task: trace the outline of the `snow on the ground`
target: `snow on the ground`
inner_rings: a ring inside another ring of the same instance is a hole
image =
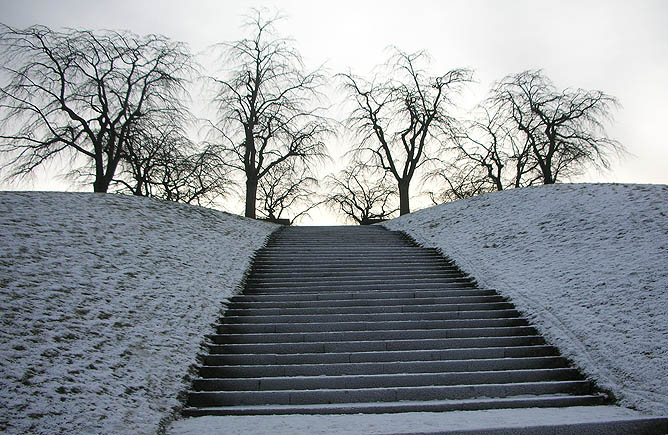
[[[398,434],[439,433],[443,431],[505,429],[532,427],[538,429],[542,426],[615,421],[642,418],[639,414],[630,410],[613,406],[581,407],[563,408],[538,408],[440,412],[424,412],[389,414],[317,415],[292,415],[197,417],[174,422],[168,431],[168,435],[248,435],[277,435],[376,434]]]
[[[167,422],[180,403],[177,396],[185,390],[205,334],[210,333],[224,300],[236,292],[253,252],[259,248],[276,226],[203,208],[128,196],[76,193],[0,192],[0,433],[154,433]]]
[[[438,248],[478,281],[481,286],[495,289],[512,300],[531,319],[538,329],[601,386],[612,391],[622,404],[654,415],[668,415],[668,185],[619,185],[565,184],[512,190],[475,197],[426,209],[384,223],[388,229],[405,231],[423,246]]]

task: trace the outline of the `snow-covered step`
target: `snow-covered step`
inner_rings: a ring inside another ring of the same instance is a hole
[[[556,381],[471,385],[434,386],[343,389],[287,390],[252,391],[194,391],[189,395],[189,406],[215,406],[275,404],[313,404],[371,402],[392,402],[408,400],[440,400],[447,399],[454,400],[471,399],[477,397],[504,397],[526,395],[563,394],[591,394],[591,384],[583,380],[569,380],[567,381]]]
[[[229,309],[240,309],[287,308],[302,308],[335,307],[376,306],[409,305],[461,304],[497,302],[505,302],[505,299],[497,294],[488,294],[482,294],[462,295],[435,297],[409,298],[378,298],[317,300],[297,301],[293,300],[281,301],[244,301],[234,300],[228,306]]]
[[[529,323],[523,318],[515,317],[513,318],[474,319],[440,320],[415,320],[393,321],[322,322],[318,323],[314,322],[296,323],[292,322],[272,323],[230,323],[220,324],[216,329],[219,334],[276,333],[287,332],[297,332],[301,333],[312,332],[355,331],[390,330],[441,329],[462,328],[493,328],[513,326],[525,326]]]
[[[216,343],[222,342],[231,344],[252,343],[286,343],[319,342],[364,341],[389,340],[424,339],[479,337],[490,337],[536,335],[537,331],[532,326],[499,326],[495,327],[436,329],[437,328],[421,329],[369,330],[337,331],[317,332],[319,331],[297,332],[251,333],[253,332],[216,334],[209,337]]]
[[[425,312],[468,311],[491,310],[506,310],[515,308],[510,302],[502,302],[490,301],[489,302],[463,303],[424,304],[369,306],[343,307],[320,307],[298,308],[257,308],[229,309],[226,314],[234,316],[241,316],[307,314],[357,314]]]
[[[498,295],[496,291],[491,289],[469,288],[462,289],[454,288],[455,289],[437,290],[419,290],[371,291],[339,292],[335,293],[329,292],[299,292],[295,293],[287,292],[278,294],[274,293],[257,293],[236,295],[229,302],[251,302],[294,301],[322,301],[345,300],[368,299],[381,299],[391,300],[396,298],[413,299],[436,297],[468,296],[475,295]]]
[[[605,396],[593,393],[593,387],[518,313],[513,304],[491,289],[483,289],[435,250],[419,248],[405,236],[378,228],[321,227],[317,228],[284,228],[273,234],[267,247],[256,255],[243,292],[226,303],[225,315],[220,319],[213,334],[207,336],[209,354],[202,357],[204,363],[190,393],[186,415],[231,414],[293,413],[401,412],[452,409],[491,409],[505,406],[518,407],[563,406],[601,403]]]
[[[405,276],[397,278],[393,277],[374,277],[344,280],[345,279],[328,279],[328,278],[304,280],[282,280],[278,279],[266,280],[248,280],[247,284],[247,288],[255,290],[281,288],[299,288],[322,289],[326,290],[337,288],[363,289],[382,288],[395,288],[399,289],[404,288],[421,288],[426,286],[435,289],[444,286],[452,288],[452,283],[461,283],[470,284],[474,281],[471,278],[453,274],[446,276],[429,276],[409,278]]]
[[[521,345],[501,347],[484,347],[440,349],[422,349],[358,352],[298,353],[288,353],[284,354],[272,353],[263,354],[253,353],[236,353],[211,354],[203,356],[206,365],[225,365],[234,364],[245,365],[268,364],[319,364],[342,363],[391,362],[412,361],[433,361],[500,358],[511,358],[557,356],[559,351],[554,347],[542,343],[537,345]]]
[[[331,279],[370,279],[378,277],[389,278],[395,279],[413,275],[418,275],[422,277],[439,276],[447,276],[460,275],[459,271],[453,268],[449,270],[436,266],[430,269],[428,268],[408,268],[394,269],[386,268],[375,270],[372,277],[367,269],[362,268],[356,269],[348,269],[334,268],[328,271],[319,269],[311,271],[301,270],[295,268],[291,270],[282,270],[278,269],[268,270],[255,269],[252,277],[246,282],[251,282],[255,280],[294,280]]]
[[[541,396],[523,397],[482,398],[456,400],[418,400],[414,401],[351,403],[293,405],[241,405],[218,407],[189,407],[184,409],[184,415],[191,416],[218,415],[267,415],[312,414],[320,415],[335,414],[381,414],[415,412],[444,412],[448,411],[502,409],[562,407],[590,405],[595,405],[605,401],[605,396],[597,394],[575,396],[567,394],[553,394]],[[630,431],[617,433],[637,433],[660,434],[663,432],[633,432],[637,428],[642,429],[646,426],[630,426]],[[600,432],[590,432],[604,434],[613,433],[606,430]]]
[[[443,268],[449,272],[457,269],[449,263],[430,260],[423,260],[407,258],[397,263],[391,263],[381,260],[374,261],[366,260],[362,263],[358,261],[349,261],[341,260],[336,262],[328,261],[315,261],[311,264],[290,262],[291,261],[271,262],[259,260],[254,260],[252,272],[270,272],[293,273],[297,274],[302,272],[307,273],[327,273],[352,272],[365,271],[370,273],[381,270],[393,271],[398,270],[408,271],[429,268]]]
[[[295,314],[273,315],[233,315],[228,312],[226,316],[220,319],[222,324],[265,323],[295,323],[318,322],[337,322],[362,321],[377,322],[388,321],[431,320],[478,319],[516,317],[520,315],[518,311],[511,309],[498,309],[494,310],[480,310],[405,312],[393,312],[351,313],[317,314]]]
[[[292,364],[211,365],[202,367],[200,374],[205,378],[240,377],[304,376],[381,374],[420,373],[449,373],[500,370],[516,370],[562,368],[568,368],[568,362],[565,358],[558,356],[540,356],[533,357],[497,358],[453,360],[419,361],[364,362],[348,363]]]
[[[251,278],[246,281],[247,285],[259,286],[269,286],[273,285],[286,286],[297,284],[304,285],[314,283],[320,284],[333,282],[342,283],[353,282],[396,281],[416,281],[433,280],[453,278],[460,278],[461,274],[456,271],[446,271],[435,269],[431,271],[424,271],[417,276],[409,270],[386,273],[353,273],[349,272],[344,274],[319,274],[301,275],[289,274],[281,275],[277,274],[257,273]]]
[[[545,344],[543,337],[536,335],[508,336],[495,337],[451,338],[400,339],[388,340],[364,340],[305,342],[275,343],[224,343],[225,337],[215,334],[208,337],[215,343],[209,346],[211,353],[318,353],[341,352],[361,352],[405,350],[445,349],[479,347],[522,346]],[[216,343],[217,339],[223,343]]]
[[[288,286],[271,285],[259,287],[255,286],[248,286],[246,291],[250,294],[257,292],[279,292],[290,291],[294,292],[303,291],[309,292],[318,291],[354,291],[375,290],[379,291],[395,289],[417,289],[430,290],[441,289],[464,288],[476,288],[475,282],[468,278],[460,278],[462,279],[442,280],[435,282],[424,281],[406,282],[408,281],[394,283],[392,282],[360,283],[356,284],[352,283],[348,284],[328,283],[306,285],[298,283]]]
[[[194,388],[200,391],[271,391],[303,389],[309,390],[320,389],[331,389],[335,390],[348,389],[404,387],[467,385],[477,385],[577,380],[580,376],[576,369],[568,368],[557,368],[541,369],[536,368],[525,370],[506,370],[442,373],[406,373],[353,375],[349,374],[339,375],[289,376],[250,378],[216,378],[196,379],[193,384]]]

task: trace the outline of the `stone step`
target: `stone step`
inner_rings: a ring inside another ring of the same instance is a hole
[[[332,390],[351,389],[432,386],[500,384],[557,381],[582,380],[581,376],[577,370],[570,368],[547,369],[482,371],[470,372],[446,373],[416,373],[330,376],[326,375],[248,378],[211,378],[194,380],[193,386],[196,391],[257,391],[334,389]]]
[[[231,298],[229,302],[246,302],[299,301],[324,301],[370,299],[376,299],[383,298],[388,300],[400,298],[405,299],[414,299],[436,297],[472,296],[493,295],[498,294],[495,290],[474,288],[476,289],[422,290],[418,291],[407,290],[389,291],[374,291],[340,292],[335,293],[327,292],[315,292],[309,293],[305,292],[291,293],[268,293],[240,294]]]
[[[276,279],[266,280],[249,279],[246,284],[249,289],[276,288],[323,288],[331,287],[370,288],[380,286],[387,288],[405,288],[411,286],[426,286],[437,287],[440,285],[450,285],[454,283],[465,283],[470,284],[474,280],[469,277],[464,277],[460,274],[454,274],[449,276],[419,277],[418,278],[370,276],[369,278],[349,279],[333,278],[334,279],[322,278],[321,279],[283,280]]]
[[[221,337],[221,342],[208,345],[211,354],[230,353],[275,353],[284,354],[288,353],[371,352],[402,350],[448,349],[480,347],[520,346],[543,345],[545,341],[542,336],[534,335],[523,335],[521,336],[504,336],[449,338],[404,339],[384,340],[364,340],[308,342],[272,343],[224,343],[225,338]],[[216,335],[211,335],[212,340],[218,339]]]
[[[226,315],[235,316],[257,316],[278,315],[335,314],[365,314],[388,313],[431,312],[464,311],[499,310],[509,310],[515,308],[510,302],[481,302],[479,303],[466,303],[410,305],[401,305],[342,307],[295,308],[264,308],[256,309],[252,308],[240,309],[230,309],[226,311]]]
[[[460,360],[481,359],[495,359],[558,356],[558,351],[555,347],[543,344],[535,345],[517,345],[509,347],[463,347],[452,349],[419,349],[384,351],[358,352],[300,353],[287,354],[269,353],[264,354],[248,353],[209,354],[203,357],[206,365],[239,365],[276,364],[285,365],[354,363],[424,361]]]
[[[255,292],[277,292],[281,293],[287,290],[292,292],[305,291],[309,292],[318,291],[333,291],[341,291],[388,290],[414,289],[430,290],[460,288],[476,288],[475,282],[468,278],[460,278],[462,279],[442,280],[438,282],[417,282],[411,283],[407,282],[397,283],[388,282],[369,284],[365,283],[331,284],[295,286],[267,286],[257,287],[251,285],[247,286],[247,294],[252,294]]]
[[[591,393],[591,386],[587,381],[570,380],[568,381],[553,381],[500,384],[434,386],[375,388],[298,390],[264,391],[194,391],[189,394],[189,406],[221,406],[275,404],[316,404],[370,402],[394,402],[406,400],[460,400],[464,399],[502,397],[550,394],[576,394],[587,395]]]
[[[354,363],[291,364],[245,365],[208,365],[208,357],[203,358],[206,365],[200,369],[200,376],[207,378],[237,377],[242,378],[250,377],[297,376],[320,376],[386,374],[417,373],[448,373],[501,370],[516,370],[562,368],[568,368],[568,362],[565,358],[558,356],[543,356],[541,357],[524,357],[425,361],[360,362]]]
[[[364,260],[341,258],[334,261],[330,259],[327,260],[315,257],[311,257],[311,262],[301,261],[298,262],[300,267],[306,267],[328,269],[346,267],[346,270],[353,269],[372,270],[378,268],[406,268],[410,269],[418,267],[425,267],[429,268],[440,267],[448,268],[452,270],[458,270],[456,266],[449,260],[445,258],[415,258],[409,257],[398,260],[389,261],[379,258],[368,258]],[[282,267],[289,266],[295,262],[286,259],[276,260],[271,260],[255,258],[253,264],[254,270],[260,267],[267,265],[274,267]]]
[[[313,273],[308,275],[286,274],[282,275],[271,273],[264,273],[260,272],[256,273],[245,282],[249,285],[259,286],[266,285],[285,285],[313,283],[319,284],[326,283],[373,282],[379,282],[388,281],[392,282],[401,281],[416,281],[461,278],[465,275],[457,271],[446,271],[440,270],[426,271],[419,274],[407,270],[400,272],[381,273],[374,271],[352,273],[344,271],[337,273],[323,273],[317,274]]]
[[[370,330],[311,332],[241,333],[212,334],[208,336],[214,343],[236,344],[251,343],[265,344],[274,343],[302,343],[325,342],[360,341],[423,339],[457,338],[476,337],[500,337],[532,335],[538,334],[534,327],[526,326],[510,326],[499,327],[477,328],[425,329]]]
[[[453,267],[450,271],[442,267],[434,267],[430,269],[426,268],[420,269],[411,268],[393,269],[387,268],[380,270],[357,269],[357,270],[339,268],[327,270],[291,270],[280,271],[279,269],[271,270],[264,270],[254,269],[252,276],[247,281],[260,280],[293,280],[333,278],[342,278],[357,279],[361,278],[368,279],[372,276],[387,277],[403,277],[416,276],[420,277],[443,276],[462,276],[461,272]]]
[[[529,324],[525,318],[517,318],[445,320],[418,320],[396,321],[385,321],[371,322],[367,321],[349,322],[326,322],[316,323],[312,322],[300,323],[247,323],[237,324],[231,323],[219,324],[216,329],[219,334],[262,333],[298,332],[302,333],[333,331],[362,331],[385,330],[399,330],[463,328],[482,328],[516,326],[525,326]]]
[[[342,299],[319,301],[287,301],[283,302],[275,301],[248,302],[234,300],[228,305],[228,309],[260,309],[283,308],[307,308],[330,307],[351,307],[366,306],[423,305],[446,304],[463,304],[497,302],[506,302],[502,296],[495,294],[486,294],[484,295],[469,295],[415,298],[371,299]]]
[[[350,252],[343,252],[337,253],[313,255],[307,253],[301,254],[295,254],[287,256],[278,254],[274,254],[260,253],[255,256],[255,260],[261,263],[266,262],[279,264],[283,263],[326,264],[353,263],[368,265],[376,263],[400,263],[405,260],[431,262],[429,261],[442,262],[442,257],[436,253],[419,253],[401,254],[401,253],[372,256]]]
[[[390,245],[380,244],[375,245],[365,244],[351,245],[349,242],[338,246],[328,245],[320,245],[308,246],[300,245],[268,246],[261,251],[260,255],[274,255],[287,256],[311,254],[312,255],[335,253],[346,255],[355,255],[364,256],[376,253],[381,253],[422,254],[426,253],[431,254],[437,254],[437,250],[424,248],[417,246],[410,246],[403,244]]]
[[[323,314],[295,314],[273,315],[245,315],[237,316],[229,313],[219,321],[224,324],[259,323],[272,323],[281,324],[286,323],[329,322],[362,322],[367,321],[372,322],[395,321],[440,320],[473,319],[490,319],[516,317],[520,315],[518,311],[511,309],[498,309],[496,310],[487,310],[449,311],[415,312],[360,313],[356,314],[345,313]]]
[[[217,407],[189,407],[184,409],[183,414],[187,416],[222,415],[269,415],[314,414],[318,415],[335,414],[371,414],[415,412],[441,412],[461,410],[481,410],[511,408],[535,408],[595,405],[603,403],[605,396],[600,394],[580,395],[576,396],[565,394],[551,394],[542,396],[520,397],[482,398],[455,400],[423,400],[394,402],[340,403],[328,404],[284,405],[266,404],[255,406],[244,405]],[[634,433],[660,434],[664,432],[635,432],[631,426],[630,431],[617,433]],[[613,434],[605,431],[590,433]],[[574,432],[562,432],[565,434]]]

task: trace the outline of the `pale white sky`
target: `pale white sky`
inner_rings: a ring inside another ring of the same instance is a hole
[[[375,65],[386,61],[387,46],[394,45],[406,51],[426,49],[433,57],[432,72],[443,72],[456,67],[475,68],[477,83],[470,86],[462,101],[463,105],[472,105],[487,92],[492,81],[529,68],[543,68],[559,87],[578,87],[602,90],[619,98],[622,105],[608,133],[626,146],[633,155],[615,163],[611,171],[603,173],[593,172],[576,181],[624,182],[668,184],[668,141],[664,132],[668,117],[668,2],[660,0],[544,1],[540,0],[390,1],[227,1],[117,0],[112,2],[29,0],[0,0],[0,22],[17,27],[42,24],[55,28],[61,27],[126,29],[139,33],[159,33],[188,43],[195,52],[215,43],[241,38],[241,17],[252,7],[278,8],[288,17],[277,27],[281,33],[293,37],[308,66],[314,67],[324,63],[331,73],[348,71],[366,75]],[[54,178],[39,175],[33,185],[21,188],[64,189]],[[329,144],[334,155],[342,153],[347,145],[340,141]]]

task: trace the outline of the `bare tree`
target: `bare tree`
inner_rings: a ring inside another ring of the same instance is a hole
[[[354,106],[347,122],[360,137],[359,145],[354,149],[354,158],[361,163],[379,168],[391,174],[397,183],[400,200],[400,214],[410,213],[409,193],[410,185],[417,170],[429,160],[430,148],[436,146],[438,133],[453,120],[446,111],[452,104],[451,95],[472,78],[472,71],[465,69],[455,69],[439,76],[430,76],[418,65],[427,57],[425,52],[407,53],[397,50],[385,67],[388,75],[374,77],[371,81],[349,74],[340,74],[344,82],[344,88],[354,101]]]
[[[609,153],[621,153],[624,149],[618,142],[607,137],[603,124],[611,118],[611,110],[619,105],[614,97],[597,90],[569,89],[559,91],[540,70],[533,70],[505,77],[494,87],[490,100],[498,110],[504,113],[512,124],[513,130],[519,132],[527,145],[536,168],[544,184],[551,184],[578,173],[587,164],[599,165],[605,168],[609,168]]]
[[[367,225],[376,220],[389,218],[398,211],[396,204],[396,190],[388,179],[387,172],[381,170],[380,177],[373,173],[378,171],[359,164],[342,170],[337,176],[330,175],[326,178],[329,193],[326,197],[327,204],[332,208],[343,213],[346,218],[362,225]]]
[[[228,166],[245,175],[245,216],[255,218],[258,183],[277,166],[287,164],[302,165],[309,167],[327,155],[323,140],[331,131],[328,122],[318,114],[318,110],[314,105],[320,96],[318,91],[323,82],[323,74],[319,71],[305,72],[301,57],[289,40],[275,36],[274,25],[278,18],[266,20],[258,10],[245,26],[253,33],[251,37],[220,45],[225,51],[226,78],[212,78],[216,91],[217,121],[211,123],[213,140],[217,144],[223,159]]]
[[[484,103],[476,109],[474,120],[463,123],[456,123],[450,135],[450,140],[444,143],[443,153],[450,155],[450,159],[439,159],[439,166],[427,175],[427,179],[441,181],[446,187],[442,194],[430,193],[433,203],[456,200],[492,191],[499,191],[509,187],[522,187],[534,184],[539,180],[532,174],[537,166],[532,159],[528,140],[518,133],[503,111],[487,108]]]
[[[132,126],[141,120],[171,112],[175,117],[186,111],[184,104],[184,85],[193,69],[191,55],[184,45],[159,35],[139,36],[129,32],[76,30],[57,32],[43,26],[35,26],[22,30],[2,25],[0,34],[2,74],[9,79],[0,90],[0,150],[7,158],[4,168],[9,170],[9,177],[22,177],[61,153],[68,153],[88,168],[74,173],[94,173],[94,192],[106,192],[123,157]]]
[[[260,181],[258,187],[258,200],[261,205],[258,212],[261,216],[274,221],[286,218],[284,213],[291,212],[293,217],[289,218],[291,224],[303,217],[308,215],[310,211],[321,203],[315,190],[318,185],[318,180],[312,175],[307,167],[285,163],[274,165]]]
[[[188,139],[184,132],[175,124],[166,123],[152,126],[143,125],[139,128],[133,130],[127,141],[125,150],[120,164],[121,168],[113,182],[120,187],[119,192],[127,191],[135,195],[145,196],[200,205],[209,205],[229,191],[232,183],[218,155],[207,148],[202,150]]]

